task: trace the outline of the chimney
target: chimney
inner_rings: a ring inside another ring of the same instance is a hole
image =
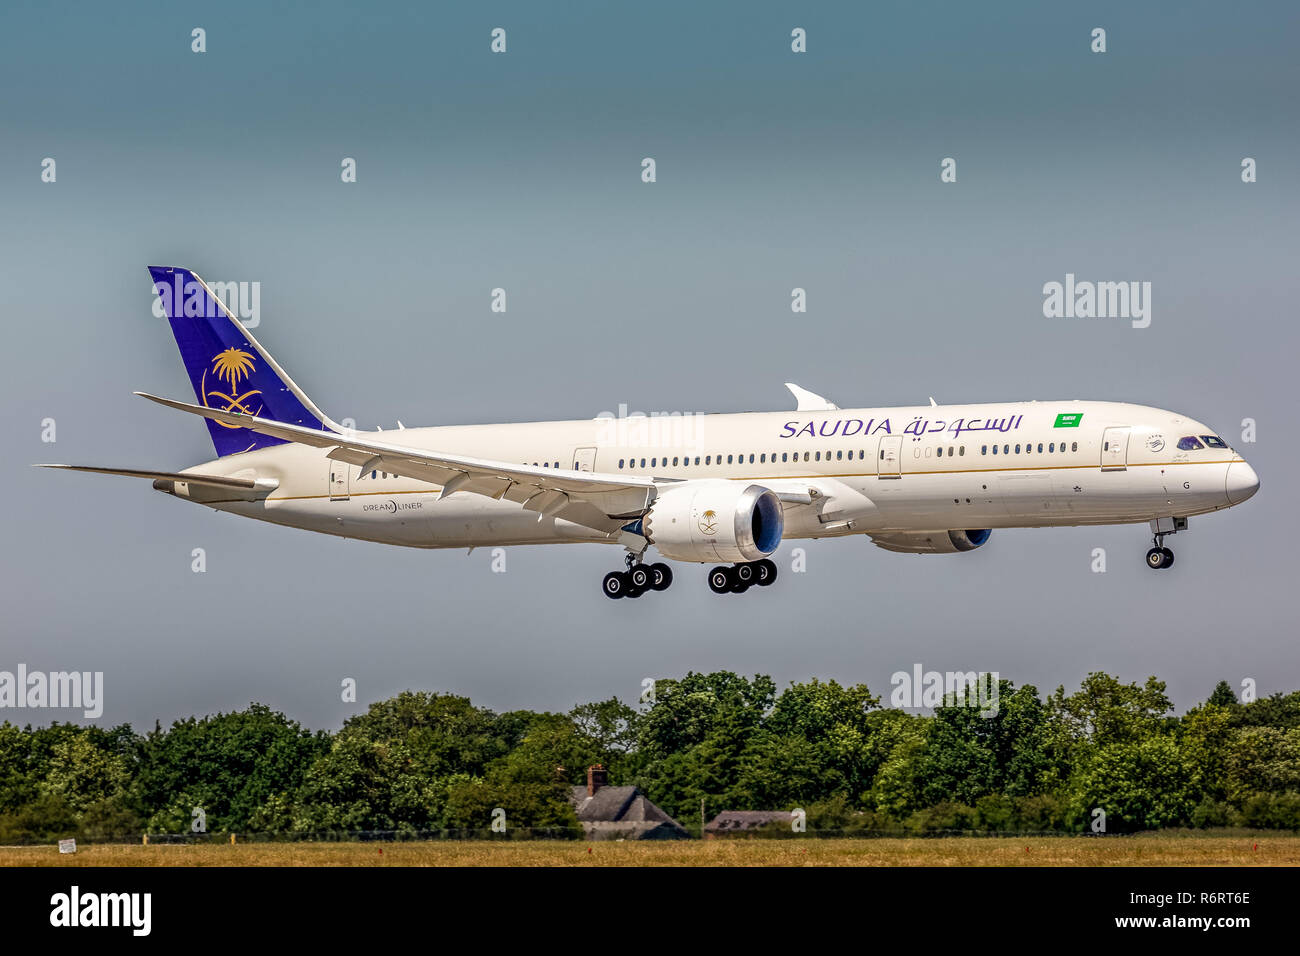
[[[588,770],[587,791],[589,796],[593,795],[602,787],[608,784],[607,772],[601,764],[590,765]]]

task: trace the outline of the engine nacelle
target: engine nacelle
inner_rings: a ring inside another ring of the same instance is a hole
[[[642,518],[645,535],[666,558],[694,562],[746,562],[759,560],[773,553],[781,542],[784,526],[782,505],[776,494],[765,487],[719,480],[691,482],[660,492],[649,512]]]
[[[958,530],[872,535],[873,543],[886,550],[902,553],[927,554],[955,553],[975,550],[985,544],[991,535],[991,529],[981,530]]]

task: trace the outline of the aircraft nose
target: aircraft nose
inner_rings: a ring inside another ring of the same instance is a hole
[[[1227,470],[1226,479],[1226,494],[1229,505],[1235,505],[1245,501],[1255,494],[1259,487],[1259,479],[1253,468],[1244,461],[1238,461],[1230,464]]]

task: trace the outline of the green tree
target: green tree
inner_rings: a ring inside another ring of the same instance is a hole
[[[1231,708],[1238,705],[1237,699],[1230,685],[1224,680],[1220,680],[1206,702],[1207,706],[1223,708]]]
[[[1107,831],[1118,832],[1188,825],[1196,802],[1188,782],[1191,775],[1176,741],[1170,734],[1158,734],[1141,739],[1127,739],[1108,743],[1099,747],[1081,774],[1071,803],[1071,820],[1080,828],[1091,822],[1094,808],[1105,811]]]
[[[1002,678],[999,682],[996,706],[979,706],[977,702],[949,698],[935,710],[921,764],[921,803],[928,805],[955,800],[972,807],[980,797],[997,793],[1012,797],[1037,793],[1050,761],[1045,750],[1047,713],[1033,686],[1016,689],[1011,681]]]
[[[1285,728],[1256,726],[1233,729],[1223,760],[1223,785],[1228,801],[1239,807],[1256,794],[1300,791],[1300,727]]]
[[[194,807],[204,809],[208,831],[247,829],[254,811],[274,794],[298,789],[313,761],[328,747],[328,735],[311,733],[282,714],[255,702],[245,710],[177,721],[165,732],[157,728],[142,740],[135,789],[154,829],[189,831]]]

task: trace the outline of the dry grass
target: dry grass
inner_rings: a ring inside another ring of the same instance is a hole
[[[1000,838],[719,840],[652,843],[537,841],[533,842],[317,843],[266,843],[182,845],[83,845],[75,855],[60,855],[54,846],[0,847],[0,866],[720,866],[906,866],[915,865],[998,866],[1293,866],[1300,865],[1300,836],[1267,834],[1198,835],[1145,834],[1136,836],[1099,838],[1079,837]]]

